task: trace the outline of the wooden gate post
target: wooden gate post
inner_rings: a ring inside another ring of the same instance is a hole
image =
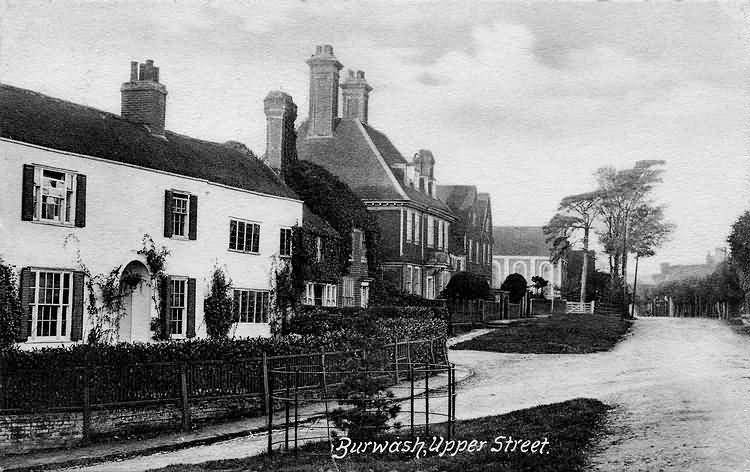
[[[268,363],[267,354],[263,352],[262,361],[262,373],[263,377],[264,399],[264,414],[268,414],[271,410],[270,401],[269,380],[268,375]]]
[[[180,363],[180,385],[181,393],[182,415],[182,431],[189,431],[191,422],[190,415],[189,394],[187,384],[187,363]]]
[[[82,410],[82,434],[84,443],[88,443],[90,439],[90,415],[91,417],[90,398],[89,373],[89,368],[87,364],[83,369],[82,380],[82,399],[83,403]]]

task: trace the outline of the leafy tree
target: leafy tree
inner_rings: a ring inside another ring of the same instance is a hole
[[[549,282],[541,276],[536,276],[536,275],[532,277],[532,286],[533,286],[535,290],[537,295],[540,295],[545,287],[548,286]]]
[[[580,237],[580,243],[583,250],[583,263],[581,269],[581,279],[580,300],[585,301],[587,279],[590,233],[595,223],[598,212],[598,206],[601,200],[601,192],[595,191],[566,197],[561,200],[558,211],[544,228],[548,243],[552,243],[552,260],[555,262],[566,256],[570,248],[578,242],[574,238]]]
[[[741,287],[745,294],[745,303],[747,306],[750,299],[750,211],[745,211],[735,222],[732,226],[730,234],[727,239],[730,250],[730,261],[732,266],[736,270]]]
[[[12,266],[4,264],[0,258],[0,350],[7,348],[13,345],[19,332],[24,317],[20,298],[16,286],[16,277]]]
[[[477,299],[486,299],[490,293],[490,288],[486,279],[472,272],[461,271],[453,275],[446,286],[441,295],[443,298],[454,299],[464,299],[468,300]]]
[[[629,241],[631,229],[637,216],[638,207],[649,203],[648,198],[655,185],[662,181],[661,176],[663,172],[662,166],[666,162],[659,160],[645,160],[636,162],[633,168],[617,170],[612,167],[600,168],[596,173],[599,186],[600,199],[598,205],[598,211],[604,224],[604,228],[600,233],[600,239],[605,251],[610,257],[610,271],[613,277],[613,281],[622,288],[623,299],[627,301],[627,272],[628,254],[632,246]]]
[[[227,337],[233,323],[233,310],[232,283],[223,270],[218,266],[214,268],[212,276],[209,296],[204,301],[204,315],[208,337],[214,339],[226,338]]]
[[[635,253],[635,270],[633,288],[633,297],[635,301],[637,290],[638,261],[643,257],[650,257],[655,255],[655,250],[662,246],[674,229],[674,225],[665,221],[663,211],[663,206],[652,206],[644,204],[635,209],[635,217],[631,225],[628,252]],[[635,302],[633,308],[635,310]]]
[[[522,275],[515,273],[509,275],[505,280],[501,286],[501,290],[509,292],[509,303],[517,303],[521,301],[525,295],[527,290],[527,281]]]

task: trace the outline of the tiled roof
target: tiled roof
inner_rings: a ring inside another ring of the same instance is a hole
[[[386,162],[389,166],[393,166],[395,164],[406,164],[407,161],[386,135],[368,125],[363,124],[363,127],[370,137],[373,142],[380,152]]]
[[[362,200],[413,201],[450,214],[451,210],[444,202],[403,184],[393,173],[389,166],[407,164],[406,160],[384,134],[367,125],[362,124],[355,119],[339,119],[335,123],[333,137],[325,138],[306,138],[308,122],[304,121],[298,129],[297,150],[299,159],[308,160],[322,166],[345,182]]]
[[[35,92],[0,83],[0,136],[10,139],[63,151],[76,153],[206,180],[233,187],[281,197],[297,198],[294,192],[286,186],[274,172],[257,159],[226,145],[197,139],[167,131],[164,138],[152,135],[144,126],[130,122],[117,115],[51,97]]]
[[[550,255],[550,250],[545,237],[542,227],[530,226],[495,226],[493,229],[493,254],[500,255],[539,256],[546,257]]]

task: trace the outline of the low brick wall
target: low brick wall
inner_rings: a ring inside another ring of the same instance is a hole
[[[54,413],[45,413],[10,415],[0,415],[0,452],[5,454],[20,453],[33,450],[72,446],[80,442],[83,436],[83,416],[81,412],[56,412]]]
[[[50,412],[48,413],[18,414],[0,415],[0,455],[24,453],[36,450],[74,446],[80,444],[83,439],[83,412]],[[182,407],[177,403],[164,403],[156,405],[147,405],[106,409],[92,409],[90,421],[90,436],[93,440],[142,432],[167,431],[178,431],[182,425]],[[190,405],[191,422],[197,425],[246,416],[260,416],[263,412],[263,399],[259,397],[238,397],[204,400],[191,400]]]

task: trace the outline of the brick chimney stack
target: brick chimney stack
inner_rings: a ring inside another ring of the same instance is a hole
[[[335,58],[332,45],[318,45],[314,55],[306,61],[310,68],[309,120],[308,137],[329,137],[333,135],[334,120],[338,117],[339,70],[344,66]]]
[[[419,188],[422,192],[434,197],[435,195],[436,184],[434,176],[434,169],[435,161],[433,153],[429,150],[421,149],[415,154],[413,162],[420,175]]]
[[[167,91],[165,86],[159,82],[159,68],[154,66],[153,60],[148,59],[145,63],[131,62],[130,81],[123,83],[121,87],[121,117],[133,122],[147,125],[153,134],[159,136],[164,136],[165,126],[166,99]]]
[[[369,94],[372,90],[365,78],[365,74],[362,70],[355,72],[349,69],[347,78],[341,85],[343,105],[343,117],[350,119],[357,119],[366,125],[368,121],[368,106]]]
[[[265,158],[268,165],[273,169],[285,180],[286,172],[290,163],[296,160],[296,141],[295,122],[297,115],[297,107],[290,95],[279,91],[271,91],[264,100],[264,110],[267,121],[266,137],[267,141]]]

